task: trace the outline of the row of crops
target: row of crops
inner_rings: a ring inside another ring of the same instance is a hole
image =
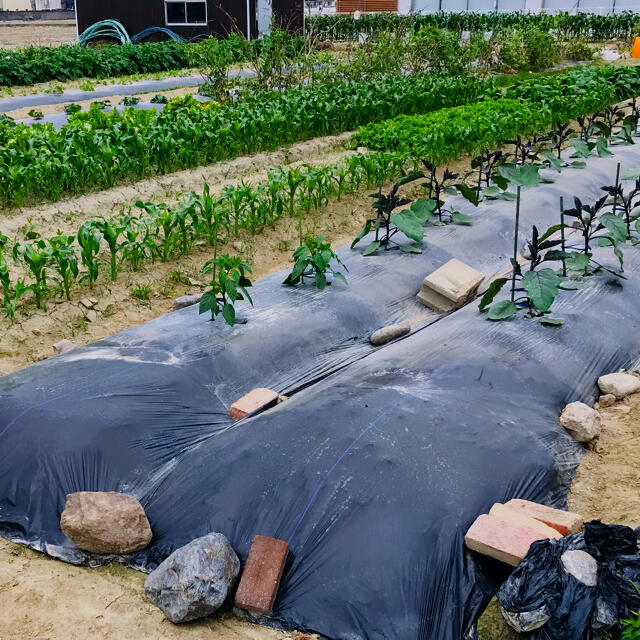
[[[414,31],[430,26],[458,32],[467,31],[497,31],[507,29],[536,27],[546,31],[553,31],[564,37],[581,37],[596,41],[607,40],[613,38],[628,38],[634,35],[639,17],[637,13],[628,11],[605,15],[585,13],[571,14],[567,12],[549,13],[524,13],[520,12],[488,13],[465,12],[451,13],[424,13],[413,15],[399,15],[395,13],[377,13],[365,14],[356,19],[353,15],[324,15],[312,16],[307,19],[307,28],[318,37],[336,40],[348,40],[357,39],[360,33],[375,36],[388,31]]]
[[[179,207],[138,201],[137,209],[109,219],[102,218],[86,222],[73,234],[42,238],[30,227],[22,241],[11,242],[0,235],[0,281],[6,313],[12,318],[24,293],[32,292],[38,307],[45,306],[48,295],[63,294],[69,299],[72,285],[81,282],[93,287],[104,264],[113,281],[123,267],[137,272],[149,261],[166,261],[188,253],[198,239],[204,239],[215,249],[204,273],[213,273],[212,295],[206,297],[204,310],[223,314],[229,322],[240,283],[249,286],[248,267],[240,259],[218,254],[218,246],[245,231],[255,235],[284,216],[298,220],[300,245],[294,256],[296,264],[286,284],[296,284],[306,276],[314,276],[319,287],[326,285],[326,274],[336,256],[322,238],[305,238],[304,217],[344,195],[367,187],[380,189],[374,205],[378,217],[370,219],[353,244],[358,244],[370,230],[376,229],[376,239],[364,249],[365,256],[397,243],[391,240],[398,232],[418,244],[402,245],[403,251],[419,252],[427,223],[471,225],[473,219],[446,206],[441,196],[452,191],[461,193],[476,206],[482,199],[515,199],[509,185],[537,185],[541,165],[561,171],[564,166],[582,167],[590,154],[611,155],[608,144],[633,144],[640,110],[634,97],[629,116],[615,106],[592,112],[627,93],[635,96],[640,87],[627,77],[617,77],[608,84],[609,92],[594,93],[589,83],[577,101],[563,95],[569,81],[585,84],[584,71],[578,79],[565,76],[551,78],[556,91],[545,87],[546,102],[539,102],[541,88],[529,82],[511,88],[521,99],[503,98],[443,109],[427,115],[405,116],[364,127],[353,137],[353,144],[365,143],[382,151],[349,156],[343,164],[326,167],[305,166],[271,170],[266,181],[254,184],[227,185],[217,196],[206,186],[201,194],[191,193]],[[481,152],[471,165],[478,170],[465,178],[437,167],[460,154]],[[410,202],[397,194],[400,186],[425,177],[428,194],[403,211],[394,213],[400,204]],[[31,274],[34,282],[11,279],[9,255]],[[578,133],[557,118],[577,117],[581,127]],[[383,184],[401,176],[400,181],[389,194],[382,194]],[[569,141],[575,160],[566,163],[561,154]],[[512,153],[492,150],[506,142],[514,147]]]
[[[98,107],[71,116],[69,124],[57,131],[52,124],[14,126],[10,120],[0,124],[0,197],[6,205],[21,204],[28,198],[57,200],[64,194],[109,187],[130,178],[140,179],[150,174],[185,169],[249,153],[273,149],[286,143],[343,132],[403,114],[408,115],[436,112],[430,121],[432,130],[415,135],[438,136],[439,156],[455,157],[485,143],[498,144],[512,135],[513,127],[507,124],[507,116],[491,124],[492,115],[477,106],[455,112],[455,119],[442,108],[499,99],[496,110],[514,115],[524,134],[542,125],[582,115],[640,93],[640,69],[633,67],[606,67],[575,70],[567,73],[521,81],[505,87],[493,79],[480,82],[469,77],[422,75],[407,77],[399,75],[369,82],[316,83],[287,90],[250,93],[234,103],[200,103],[190,97],[171,100],[161,113],[131,109],[104,113]],[[519,107],[508,100],[529,101],[531,109],[522,106],[522,118],[517,114]],[[477,139],[476,131],[482,131],[483,139]],[[500,133],[508,125],[508,134]]]
[[[80,78],[104,78],[178,70],[198,65],[201,57],[201,45],[197,43],[181,43],[173,41],[107,46],[99,49],[75,45],[65,45],[54,47],[29,47],[22,49],[0,49],[0,86],[12,86],[54,81],[65,81]],[[230,63],[243,62],[272,46],[272,37],[266,36],[258,40],[248,41],[236,33],[221,41],[217,55],[222,56]],[[288,56],[293,57],[301,51],[305,39],[278,32],[277,38],[286,38],[284,45]]]

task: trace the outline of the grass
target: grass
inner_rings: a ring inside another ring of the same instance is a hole
[[[141,303],[144,303],[149,301],[151,291],[149,285],[143,284],[139,284],[131,289],[130,292],[131,297],[137,300]]]

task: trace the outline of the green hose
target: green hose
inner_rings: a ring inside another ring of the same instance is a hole
[[[114,40],[122,44],[131,44],[131,40],[124,26],[117,20],[108,19],[97,22],[89,27],[78,36],[78,41],[81,46],[87,46],[92,40],[99,39],[109,39]]]

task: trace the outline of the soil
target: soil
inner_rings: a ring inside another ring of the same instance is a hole
[[[0,22],[0,48],[14,48],[30,46],[54,46],[73,43],[76,39],[77,35],[75,20],[61,20],[59,21],[48,21],[20,22],[16,21],[6,22]]]
[[[314,640],[316,637],[295,632],[285,633],[251,624],[229,614],[177,626],[168,621],[161,612],[145,598],[143,587],[146,575],[117,565],[91,569],[68,565],[0,538],[0,613],[0,640],[32,640],[36,638],[51,640],[140,640],[144,638],[159,640]]]

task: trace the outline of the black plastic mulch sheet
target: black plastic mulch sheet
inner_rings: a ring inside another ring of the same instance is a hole
[[[286,627],[310,629],[334,639],[460,639],[496,588],[485,570],[494,568],[464,551],[463,535],[475,518],[496,503],[519,497],[562,506],[569,477],[582,451],[556,422],[565,402],[593,397],[596,376],[633,363],[639,354],[640,292],[638,249],[626,248],[625,285],[596,275],[590,288],[561,294],[553,308],[566,325],[552,329],[523,318],[505,323],[489,323],[474,304],[445,317],[433,314],[420,320],[409,337],[375,351],[367,342],[370,332],[382,326],[426,312],[414,299],[424,276],[455,255],[490,276],[506,267],[512,245],[513,203],[498,202],[480,206],[476,226],[428,229],[425,254],[412,256],[393,252],[370,259],[344,248],[340,253],[349,268],[349,287],[336,283],[327,291],[281,288],[282,272],[257,283],[252,293],[257,306],[240,311],[248,323],[231,328],[198,315],[196,307],[173,313],[89,346],[0,378],[0,533],[71,562],[99,561],[76,549],[58,529],[67,493],[82,490],[127,492],[142,501],[155,534],[149,548],[126,559],[130,565],[151,570],[174,549],[212,530],[224,533],[244,561],[256,533],[288,540],[291,552],[272,619]],[[600,195],[599,187],[612,181],[617,160],[625,167],[640,166],[640,151],[621,147],[611,159],[592,159],[588,170],[566,170],[555,184],[523,192],[522,229],[535,222],[542,228],[557,221],[559,195],[580,195],[586,202]],[[231,402],[258,385],[292,396],[289,400],[261,414],[234,424],[227,414]]]

